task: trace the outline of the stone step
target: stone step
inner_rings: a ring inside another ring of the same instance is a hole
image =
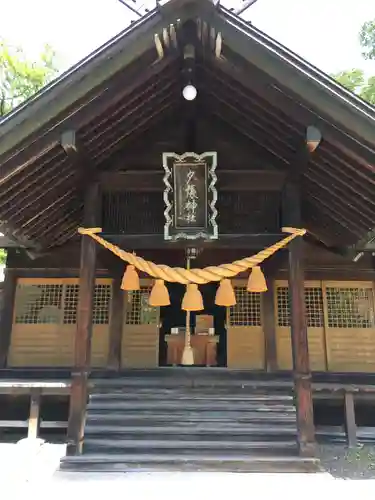
[[[81,457],[67,457],[62,462],[62,470],[75,470],[124,472],[134,470],[191,470],[264,471],[271,466],[278,470],[283,467],[287,470],[298,469],[307,465],[298,458],[296,417],[291,379],[277,379],[244,371],[234,371],[225,369],[165,368],[167,369],[132,370],[113,377],[91,378],[89,403],[87,409],[83,453]]]
[[[110,412],[117,412],[130,410],[135,411],[140,411],[145,410],[158,411],[162,410],[172,412],[194,410],[205,412],[206,411],[222,411],[226,412],[241,411],[246,412],[253,411],[258,413],[267,412],[278,412],[285,413],[289,412],[294,413],[296,408],[291,404],[284,404],[274,403],[274,404],[251,402],[251,403],[240,401],[231,404],[226,401],[214,401],[189,399],[176,401],[170,400],[148,400],[150,401],[138,400],[119,401],[113,400],[97,400],[89,398],[88,411],[97,410],[104,410]]]
[[[240,388],[243,387],[257,391],[262,390],[271,391],[275,393],[279,391],[285,391],[290,393],[293,387],[293,382],[290,374],[283,375],[281,374],[277,377],[268,375],[263,373],[257,373],[245,370],[233,370],[213,368],[185,368],[181,367],[175,368],[171,367],[147,370],[132,370],[128,372],[122,372],[106,377],[90,377],[90,384],[94,389],[124,387],[137,387],[141,388],[160,387],[164,388],[183,387],[219,388],[232,387]]]
[[[61,462],[60,470],[64,471],[85,472],[108,472],[113,473],[136,472],[155,472],[178,471],[191,472],[195,471],[216,472],[248,472],[252,473],[259,472],[318,472],[318,460],[298,457],[292,452],[284,451],[282,455],[278,453],[264,454],[258,449],[254,454],[233,454],[229,456],[222,452],[218,458],[201,452],[187,454],[183,456],[176,454],[172,455],[141,453],[136,455],[128,454],[120,454],[116,455],[102,454],[83,455],[71,457],[64,457]]]
[[[159,391],[164,392],[167,394],[180,394],[185,393],[194,394],[219,395],[240,395],[245,394],[268,398],[272,396],[279,398],[293,398],[293,391],[271,391],[267,389],[248,386],[240,386],[223,385],[218,387],[214,386],[186,385],[180,385],[168,386],[163,383],[158,386],[152,386],[122,385],[98,387],[94,386],[90,389],[92,394],[124,393],[137,394],[152,394]]]
[[[182,400],[214,401],[248,402],[260,403],[273,405],[276,404],[293,404],[293,397],[288,395],[269,395],[248,393],[243,390],[239,392],[228,391],[227,393],[205,393],[200,390],[146,390],[136,390],[128,391],[124,389],[116,392],[94,393],[90,394],[90,401],[96,402],[101,401],[116,401],[141,400],[150,401],[167,399],[171,401]]]
[[[229,424],[234,422],[242,424],[266,422],[273,423],[278,422],[283,423],[288,422],[296,424],[296,417],[295,412],[275,412],[237,411],[233,410],[219,412],[210,410],[204,411],[200,410],[196,411],[185,411],[177,409],[174,411],[167,412],[163,409],[159,410],[153,409],[139,411],[131,409],[126,411],[122,410],[109,412],[101,408],[95,409],[90,409],[87,414],[86,422],[90,423],[95,420],[109,423],[126,422],[129,426],[132,422],[147,423],[154,425],[176,425],[179,421],[183,426],[187,423],[198,423],[202,422],[213,423],[225,423]]]
[[[271,443],[290,439],[295,443],[296,437],[296,433],[295,429],[287,429],[283,428],[275,429],[261,429],[249,431],[240,428],[234,429],[227,429],[224,434],[223,429],[204,430],[187,428],[167,428],[155,430],[155,428],[137,427],[109,428],[106,426],[87,426],[85,431],[86,441],[91,439],[100,440],[118,440],[133,441],[138,440],[144,442],[154,440],[168,442],[177,440],[182,441],[198,441],[202,439],[207,442],[223,442],[230,441],[234,443],[243,442],[259,442],[261,441]]]
[[[163,440],[153,439],[149,440],[127,439],[91,438],[89,435],[84,442],[84,453],[96,453],[101,450],[110,452],[111,454],[118,453],[132,453],[137,454],[143,450],[157,454],[160,452],[168,454],[173,453],[177,450],[182,455],[189,453],[193,450],[197,452],[200,450],[213,456],[224,451],[229,455],[241,452],[242,454],[251,453],[255,450],[268,450],[273,452],[276,450],[292,450],[296,451],[297,447],[295,439],[285,439],[276,440],[272,439],[264,440],[255,440],[255,439],[243,441],[225,440],[217,440],[209,441],[200,439],[187,441],[179,439],[171,440]]]
[[[216,433],[221,434],[225,433],[250,434],[260,434],[267,433],[271,434],[290,433],[296,433],[296,428],[295,422],[265,422],[245,423],[229,421],[225,422],[217,422],[213,421],[209,422],[190,421],[164,422],[157,421],[156,423],[145,420],[140,421],[136,419],[132,422],[120,420],[116,421],[104,419],[97,420],[89,418],[86,423],[85,436],[94,433],[125,433],[138,432],[159,434],[163,434],[167,432],[170,434],[210,433],[211,434]]]

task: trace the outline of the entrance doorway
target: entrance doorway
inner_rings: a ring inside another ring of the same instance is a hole
[[[218,283],[209,283],[199,287],[203,297],[204,310],[190,313],[191,335],[191,342],[194,352],[195,366],[227,366],[226,307],[216,306],[215,299]],[[173,283],[167,283],[171,304],[160,308],[159,360],[159,366],[179,365],[181,361],[186,324],[186,312],[181,309],[182,300],[186,289],[184,285]]]

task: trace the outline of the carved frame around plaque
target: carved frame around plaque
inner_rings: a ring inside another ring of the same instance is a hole
[[[217,211],[216,207],[217,197],[216,182],[217,152],[207,152],[200,154],[188,152],[181,155],[167,151],[163,155],[163,166],[165,174],[163,179],[165,187],[164,192],[165,212],[164,239],[174,241],[180,239],[195,240],[200,239],[211,240],[218,239]]]

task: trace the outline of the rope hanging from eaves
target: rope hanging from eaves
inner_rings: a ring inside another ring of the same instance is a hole
[[[199,285],[234,277],[240,273],[257,266],[272,255],[287,245],[297,236],[302,236],[306,233],[305,229],[285,227],[281,231],[291,234],[278,242],[252,256],[235,261],[229,264],[222,264],[218,266],[209,266],[203,269],[195,268],[189,269],[178,267],[173,268],[166,265],[157,264],[146,260],[132,253],[125,251],[96,234],[102,232],[102,228],[79,228],[78,232],[83,235],[87,235],[112,252],[121,259],[133,266],[140,271],[144,272],[154,278],[169,282],[175,282],[183,284],[195,284]]]

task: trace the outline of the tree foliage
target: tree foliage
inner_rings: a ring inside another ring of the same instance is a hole
[[[362,27],[359,34],[360,43],[363,50],[363,55],[365,59],[375,60],[375,19],[370,21],[365,22]]]
[[[57,73],[57,68],[55,63],[56,55],[52,48],[46,44],[38,60],[29,60],[22,48],[13,46],[7,43],[3,40],[0,40],[0,116],[4,115],[21,103],[32,96],[53,79]]]
[[[355,93],[365,100],[372,104],[375,104],[375,77],[366,78],[363,71],[359,69],[350,69],[352,70],[343,71],[336,74],[332,75],[334,79],[349,90]]]
[[[336,74],[332,75],[338,82],[351,91],[355,93],[368,102],[375,105],[375,76],[366,77],[363,71],[359,69],[352,69],[350,70],[342,71]],[[375,60],[375,18],[374,20],[365,22],[360,30],[359,37],[360,44],[363,50],[362,54],[365,59],[370,60]]]
[[[34,61],[27,58],[25,52],[19,47],[12,46],[0,38],[0,116],[3,116],[9,112],[15,107],[32,96],[53,79],[57,75],[56,59],[56,55],[50,46],[46,45],[38,60]],[[0,265],[5,264],[6,258],[6,253],[4,249],[0,249]]]

